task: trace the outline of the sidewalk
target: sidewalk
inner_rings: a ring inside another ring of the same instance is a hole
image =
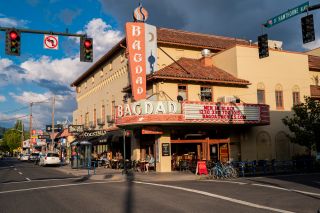
[[[93,180],[104,180],[121,181],[125,181],[127,178],[127,176],[122,174],[122,169],[117,170],[113,169],[107,169],[103,167],[99,167],[95,169],[95,174],[93,169],[90,170],[88,175],[88,169],[72,169],[69,164],[64,166],[58,167],[56,169],[67,174],[79,177],[87,178]],[[176,171],[165,173],[158,173],[151,171],[147,173],[137,172],[130,173],[128,176],[136,181],[154,182],[163,181],[182,181],[199,180],[203,178],[194,174],[190,172],[180,172]]]

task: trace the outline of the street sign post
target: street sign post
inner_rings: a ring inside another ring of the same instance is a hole
[[[62,128],[64,127],[57,125],[55,126],[54,127],[54,132],[60,132],[64,129]],[[52,125],[46,125],[46,132],[52,132]]]
[[[264,24],[264,26],[268,28],[273,27],[273,26],[282,22],[299,14],[306,12],[309,6],[309,2],[306,2],[294,8],[290,9],[286,12],[283,13],[268,20],[267,23]]]

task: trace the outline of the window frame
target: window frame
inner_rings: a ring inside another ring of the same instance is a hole
[[[260,104],[266,104],[265,97],[265,90],[263,89],[257,89],[257,103]],[[263,95],[262,100],[262,102],[259,102],[259,94],[262,94]],[[263,93],[258,93],[261,92]]]
[[[213,102],[213,97],[214,99],[213,94],[213,90],[212,86],[200,86],[200,101],[203,102]],[[211,93],[210,91],[211,99],[210,101],[202,100],[203,95],[202,94],[202,88],[206,88],[210,89]]]
[[[177,85],[178,95],[180,95],[179,92],[180,92],[179,87],[185,87],[185,99],[182,101],[187,101],[188,99],[188,85],[186,84],[179,84]]]
[[[283,92],[282,90],[276,90],[275,93],[276,103],[275,103],[276,105],[276,109],[284,109],[284,105]],[[280,106],[279,104],[280,102]]]
[[[292,94],[293,102],[293,106],[297,105],[301,103],[300,98],[300,92],[298,91],[293,91]],[[298,96],[295,96],[296,95]]]

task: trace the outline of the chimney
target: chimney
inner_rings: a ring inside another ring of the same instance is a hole
[[[206,49],[204,49],[201,51],[201,55],[203,56],[200,60],[201,65],[205,66],[206,67],[212,67],[213,64],[210,50]]]

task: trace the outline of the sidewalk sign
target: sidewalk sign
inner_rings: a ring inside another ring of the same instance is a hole
[[[196,174],[201,175],[203,174],[208,175],[208,171],[206,165],[206,161],[198,161],[197,163]]]

